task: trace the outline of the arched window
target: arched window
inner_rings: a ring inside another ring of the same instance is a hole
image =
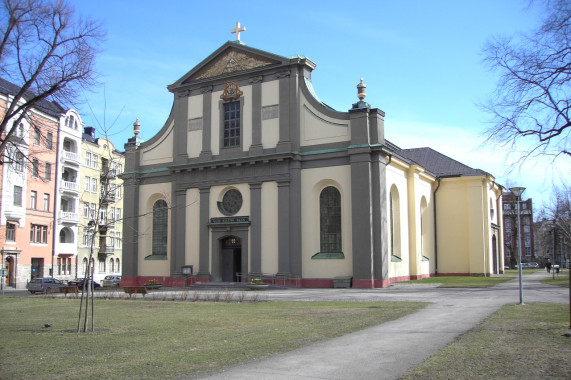
[[[167,255],[167,246],[168,224],[168,210],[167,203],[163,200],[159,200],[154,203],[153,208],[153,223],[152,246],[152,255]]]
[[[320,197],[320,252],[342,252],[341,215],[341,197],[340,193],[335,187],[329,186],[322,190]]]
[[[395,256],[400,258],[401,250],[401,242],[400,219],[400,199],[398,191],[395,185],[393,185],[390,190],[389,203],[389,224],[390,232],[389,230],[390,250],[391,256]]]
[[[121,272],[120,261],[118,257],[116,260],[116,272],[119,273]]]
[[[420,203],[420,230],[421,240],[420,244],[421,254],[422,255],[426,256],[428,251],[428,241],[429,237],[428,234],[429,230],[428,209],[427,199],[423,196]]]

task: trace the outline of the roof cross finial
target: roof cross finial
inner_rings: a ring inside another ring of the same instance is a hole
[[[245,31],[246,29],[245,27],[241,27],[240,24],[239,20],[237,23],[236,21],[236,28],[232,30],[231,29],[231,33],[235,33],[236,35],[236,41],[240,41],[240,32]]]

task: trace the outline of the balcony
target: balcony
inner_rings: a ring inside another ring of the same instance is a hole
[[[62,180],[61,183],[61,188],[63,192],[66,192],[75,194],[79,194],[80,190],[80,186],[79,183]]]
[[[115,193],[113,192],[104,192],[100,193],[100,200],[104,203],[110,203],[115,202]]]
[[[75,224],[79,222],[79,214],[75,212],[64,211],[60,211],[59,214],[59,218],[61,223],[73,223]]]
[[[69,151],[65,151],[64,149],[63,153],[62,158],[64,162],[74,163],[75,164],[79,165],[81,161],[81,158],[79,154]]]
[[[117,172],[115,169],[111,169],[107,167],[104,167],[101,172],[99,176],[103,179],[113,179],[117,177]]]

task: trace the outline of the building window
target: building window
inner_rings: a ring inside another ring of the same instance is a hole
[[[121,221],[121,210],[120,208],[116,208],[115,215],[115,221],[118,223],[122,222]]]
[[[394,184],[391,188],[389,198],[389,226],[390,230],[389,233],[390,253],[392,258],[398,258],[397,261],[400,261],[401,250],[400,207],[400,196],[398,190]]]
[[[16,224],[11,223],[7,223],[6,226],[6,241],[15,242],[16,240]]]
[[[30,202],[30,208],[32,209],[36,209],[37,207],[37,192],[35,191],[31,191]]]
[[[335,187],[329,186],[322,190],[320,197],[320,252],[342,252],[341,227],[341,196],[339,192]]]
[[[93,169],[97,169],[98,167],[98,155],[94,154],[92,156],[92,163],[91,161],[92,167]]]
[[[153,223],[152,246],[152,255],[166,255],[167,253],[168,220],[168,210],[167,203],[163,200],[159,200],[154,203],[153,208]]]
[[[24,167],[24,156],[22,152],[18,151],[16,151],[14,158],[14,170],[18,172],[22,172]]]
[[[91,189],[90,189],[92,193],[97,193],[97,179],[95,178],[91,178]]]
[[[99,260],[99,272],[101,273],[105,273],[106,271],[106,261],[104,260]]]
[[[84,229],[83,236],[83,246],[85,247],[89,247],[90,245],[91,238],[91,234],[89,230],[90,229]]]
[[[116,232],[115,237],[115,248],[121,248],[121,234],[120,232]]]
[[[14,206],[22,206],[22,187],[18,186],[14,186],[13,203]]]
[[[95,219],[96,211],[96,205],[95,203],[91,203],[90,206],[90,215],[91,219]]]
[[[239,147],[240,145],[241,130],[240,109],[240,101],[235,101],[237,102],[224,103],[224,118],[223,141],[223,147]]]
[[[39,174],[39,163],[38,159],[33,159],[32,164],[32,177],[34,178],[38,178]]]
[[[85,157],[85,166],[90,167],[91,165],[91,154],[90,152],[86,152]]]
[[[40,144],[40,130],[38,127],[34,127],[33,137],[33,141],[34,145],[39,146]]]
[[[44,193],[43,204],[43,210],[45,211],[49,211],[50,194]]]
[[[89,219],[89,210],[90,206],[89,202],[85,202],[84,204],[83,211],[83,217],[87,219],[88,217]]]
[[[51,181],[51,163],[45,163],[45,180],[47,181]]]
[[[33,224],[31,225],[30,236],[30,242],[35,243],[47,244],[47,226],[41,225]]]
[[[49,150],[53,150],[53,133],[51,132],[47,132],[46,139],[46,148]]]

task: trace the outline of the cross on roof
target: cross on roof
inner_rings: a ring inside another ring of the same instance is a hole
[[[240,33],[241,31],[245,31],[247,29],[244,27],[240,27],[240,22],[236,22],[236,28],[232,30],[231,29],[231,33],[236,33],[236,41],[240,41]]]

